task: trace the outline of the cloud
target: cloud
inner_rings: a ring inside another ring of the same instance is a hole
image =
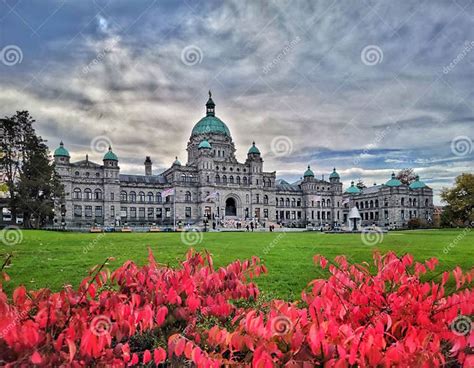
[[[10,68],[0,63],[0,101],[5,116],[19,109],[28,109],[38,121],[37,128],[53,149],[62,138],[75,159],[83,158],[95,136],[109,136],[124,172],[141,173],[144,156],[151,154],[155,168],[165,169],[178,156],[186,162],[186,144],[193,125],[203,116],[207,90],[212,88],[218,116],[230,127],[239,159],[243,160],[253,139],[264,155],[265,168],[291,180],[300,178],[309,162],[318,175],[328,175],[335,165],[346,183],[361,176],[368,182],[385,182],[392,171],[413,166],[437,189],[463,171],[473,171],[472,154],[457,158],[451,151],[451,141],[458,136],[474,137],[474,109],[472,88],[474,52],[469,53],[447,74],[442,71],[462,50],[466,40],[474,40],[470,5],[464,9],[444,1],[394,3],[365,1],[354,3],[300,1],[296,4],[285,1],[263,3],[238,1],[187,3],[145,1],[87,2],[61,2],[50,0],[40,6],[17,3],[14,12],[2,12],[1,28],[10,30],[1,42],[20,45],[24,55],[22,63]],[[293,149],[290,156],[271,155],[271,139],[284,135],[291,141]],[[364,64],[360,53],[367,45],[377,45],[383,54],[383,61],[373,66]],[[188,65],[180,60],[183,49],[193,44],[202,51],[200,63]],[[101,161],[100,155],[91,154],[91,159]],[[20,14],[26,23],[20,21],[15,13]]]

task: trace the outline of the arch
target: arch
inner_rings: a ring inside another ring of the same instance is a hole
[[[229,183],[234,184],[234,177],[231,175],[229,178]]]
[[[235,198],[231,197],[228,197],[225,202],[225,215],[228,216],[236,216],[237,214],[237,204]]]
[[[87,200],[91,200],[92,198],[92,190],[90,188],[86,188],[84,191],[84,198]]]
[[[82,192],[80,188],[75,188],[73,192],[73,198],[76,199],[82,199]]]
[[[126,202],[127,200],[127,193],[125,191],[121,191],[120,196],[121,203],[122,202]]]
[[[243,185],[247,185],[248,182],[247,177],[244,176],[243,179]]]
[[[284,197],[280,198],[280,206],[283,207],[284,205],[284,198],[282,198]]]
[[[185,202],[191,202],[191,192],[189,191],[188,190],[185,194]]]
[[[224,175],[223,174],[222,179],[223,184],[227,184],[227,177],[228,176]]]
[[[153,203],[154,199],[154,194],[152,192],[148,192],[147,195],[147,199],[148,203]]]
[[[237,176],[236,178],[236,182],[239,186],[241,184],[241,180],[240,176]]]
[[[140,191],[138,196],[139,202],[143,203],[144,201],[145,203],[145,193],[141,191]]]
[[[129,194],[129,201],[133,203],[134,202],[136,202],[136,192],[132,191]]]
[[[285,201],[285,203],[286,207],[290,207],[290,199],[287,197]]]
[[[162,201],[162,197],[161,192],[157,192],[156,195],[156,203],[161,203]]]
[[[220,177],[218,173],[215,177],[215,181],[216,183],[220,183]]]
[[[94,199],[97,200],[101,200],[102,198],[102,193],[101,189],[97,188],[96,190],[95,188],[94,195]]]

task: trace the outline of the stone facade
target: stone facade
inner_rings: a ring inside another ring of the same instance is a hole
[[[129,175],[120,173],[119,160],[110,147],[101,165],[87,159],[70,163],[70,156],[62,142],[54,155],[56,166],[65,188],[65,197],[56,221],[70,227],[101,225],[108,226],[134,225],[139,226],[166,226],[171,227],[175,224],[195,224],[201,226],[206,222],[210,226],[215,223],[219,226],[233,226],[237,223],[258,222],[261,226],[276,223],[286,226],[324,226],[339,227],[347,223],[347,214],[350,208],[357,206],[363,218],[362,225],[372,225],[400,227],[406,225],[410,216],[430,220],[433,212],[433,191],[421,182],[413,189],[406,185],[381,185],[359,190],[353,186],[344,192],[340,178],[335,169],[329,176],[329,180],[317,179],[309,166],[301,180],[291,184],[283,180],[277,180],[275,172],[264,171],[264,162],[254,142],[250,148],[245,162],[238,162],[235,156],[235,148],[230,132],[225,123],[215,116],[215,105],[210,95],[206,107],[206,115],[194,127],[187,145],[188,158],[186,164],[182,165],[177,158],[170,168],[157,175],[153,174],[151,158],[147,156],[144,163],[145,175]]]

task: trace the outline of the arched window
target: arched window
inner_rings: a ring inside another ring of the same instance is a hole
[[[73,198],[76,199],[82,199],[82,194],[81,189],[77,188],[75,188],[73,192]]]
[[[365,201],[365,208],[368,208],[369,206],[368,201]]]
[[[264,195],[264,204],[268,205],[268,195]]]
[[[84,198],[87,200],[91,200],[92,198],[92,190],[88,188],[87,187],[84,191]]]
[[[191,202],[191,192],[187,191],[185,194],[185,201],[187,202]]]
[[[243,179],[243,185],[247,185],[248,183],[247,177],[244,176]]]
[[[284,205],[284,198],[280,198],[280,206],[283,207]]]
[[[371,200],[370,203],[370,208],[373,208],[374,204],[373,200]]]
[[[152,192],[148,192],[147,195],[147,199],[149,203],[153,203],[154,199],[154,194]]]
[[[326,203],[327,207],[331,207],[331,200],[329,199],[328,198]]]
[[[401,206],[404,206],[405,204],[405,198],[401,198]]]
[[[136,202],[136,193],[133,191],[132,190],[129,194],[129,201],[133,203]]]
[[[425,207],[428,207],[429,205],[429,200],[427,197],[425,200]]]
[[[217,174],[215,177],[215,179],[216,183],[220,183],[220,176]]]
[[[364,207],[364,203],[362,200],[360,203],[360,208],[363,209]]]
[[[145,203],[145,193],[143,192],[139,192],[139,202],[143,203],[144,201]]]
[[[238,175],[236,178],[236,182],[239,186],[241,183],[241,179]]]
[[[379,202],[377,198],[375,201],[375,207],[378,208],[379,206]]]
[[[413,205],[414,207],[417,206],[417,201],[415,197],[413,200]]]
[[[294,207],[296,206],[296,202],[295,198],[292,198],[291,206]]]
[[[156,203],[162,203],[162,197],[161,192],[157,192],[156,195]]]
[[[286,207],[290,207],[290,199],[288,198],[287,197],[285,203]]]
[[[96,189],[94,192],[94,199],[97,200],[101,200],[102,198],[102,191],[100,189]]]
[[[125,191],[121,191],[120,196],[121,203],[122,202],[126,202],[127,200],[127,193]]]
[[[232,185],[234,182],[234,177],[231,175],[229,178],[229,181]]]
[[[322,207],[325,207],[326,206],[326,202],[325,199],[322,199],[321,204],[322,202]]]
[[[223,184],[227,184],[227,176],[225,175],[223,175],[222,180]]]

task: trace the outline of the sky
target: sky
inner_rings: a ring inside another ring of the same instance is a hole
[[[212,90],[217,116],[227,124],[237,149],[237,158],[243,161],[253,140],[261,151],[266,171],[277,171],[277,177],[291,181],[298,180],[309,164],[317,177],[328,176],[335,166],[345,187],[361,179],[368,185],[385,183],[393,172],[412,167],[435,192],[435,203],[440,203],[439,192],[444,187],[452,185],[457,174],[474,171],[474,0],[337,1],[325,0],[212,1],[100,0],[0,0],[0,116],[10,116],[17,110],[28,110],[36,120],[36,128],[53,151],[62,139],[74,161],[86,158],[100,163],[109,143],[118,156],[122,173],[141,174],[145,156],[151,156],[156,174],[169,167],[176,157],[186,162],[186,146],[193,126],[205,113],[208,90]]]

